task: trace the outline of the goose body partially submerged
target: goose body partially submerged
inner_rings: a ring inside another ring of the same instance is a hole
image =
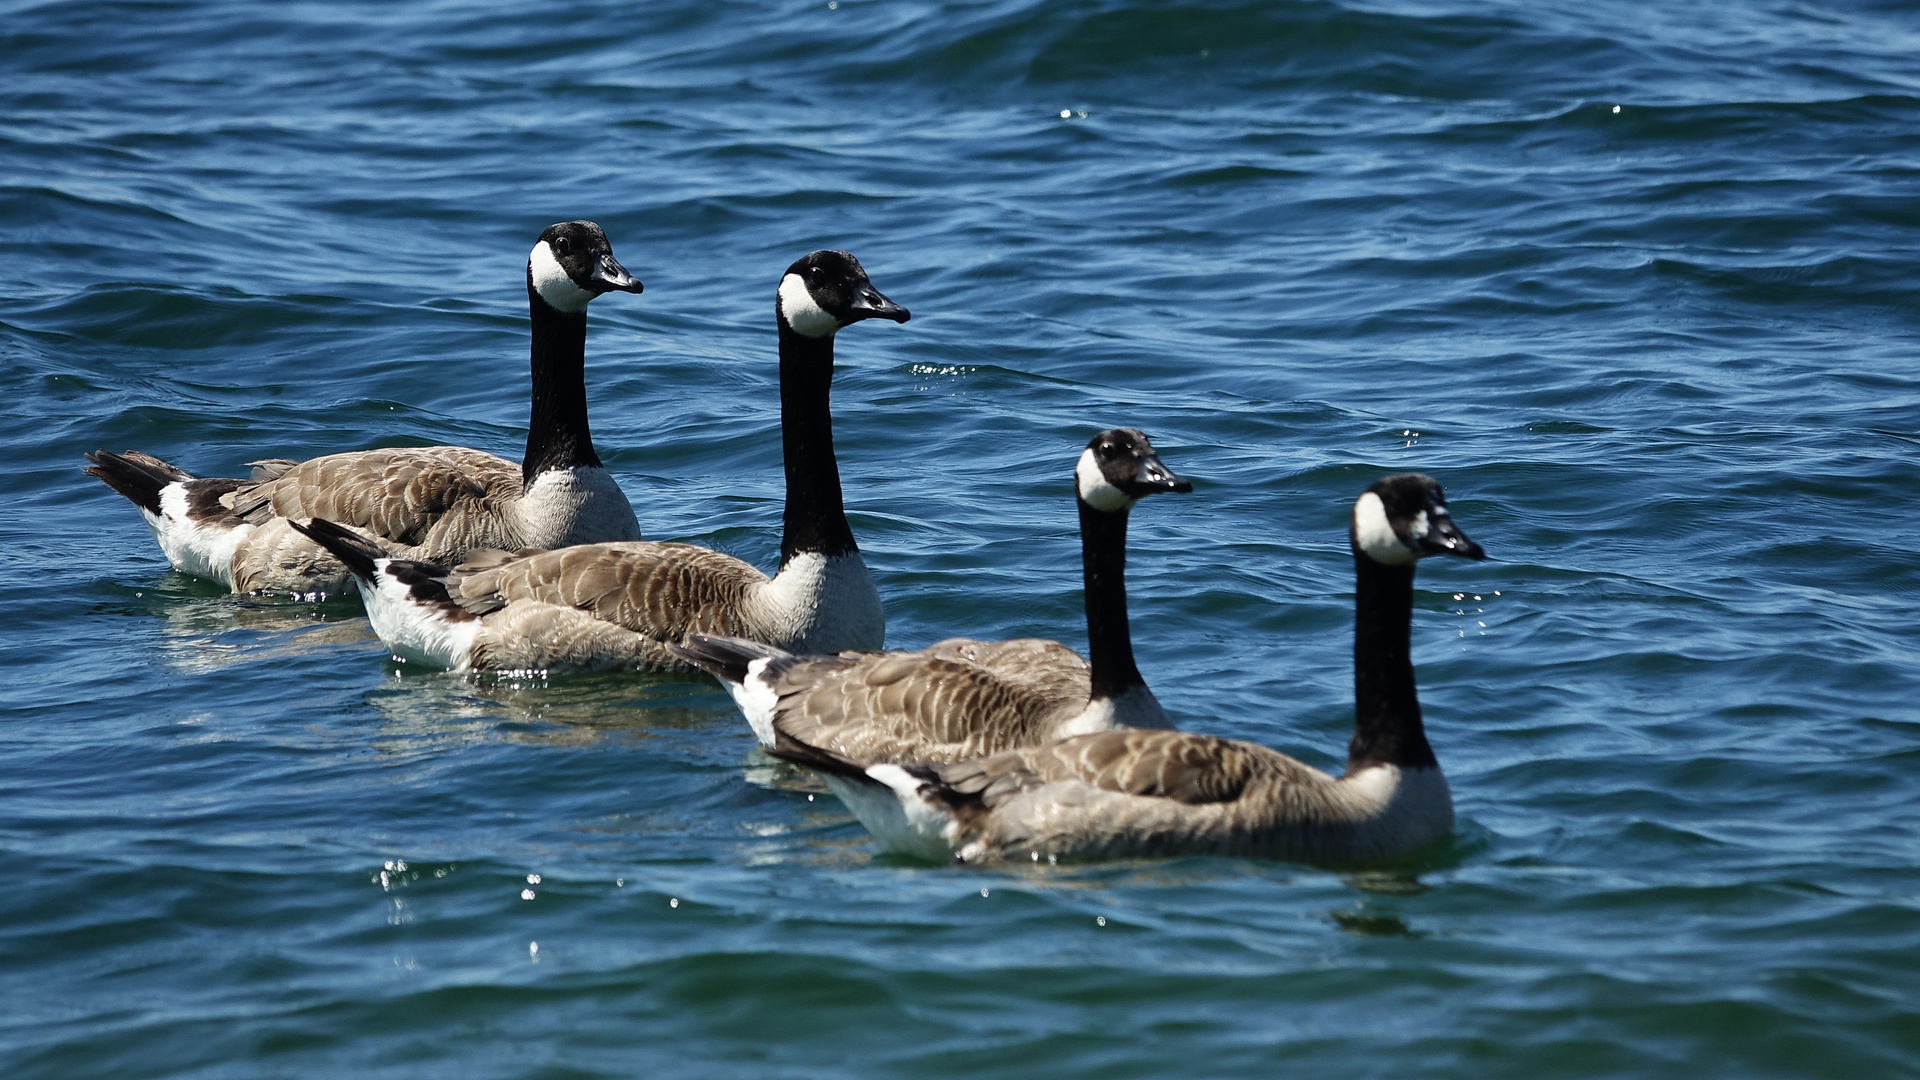
[[[608,291],[640,292],[642,286],[615,259],[602,229],[591,221],[552,225],[541,234],[528,259],[527,278],[532,335],[531,413],[525,457],[517,463],[480,450],[451,446],[379,449],[328,455],[299,462],[276,460],[257,463],[251,479],[197,478],[149,454],[100,451],[87,455],[88,471],[134,503],[174,568],[245,593],[291,593],[303,596],[346,591],[352,578],[342,564],[291,527],[291,520],[324,517],[355,530],[397,557],[457,563],[473,549],[539,547],[638,539],[641,531],[628,500],[593,450],[587,416],[584,370],[587,303]]]
[[[817,251],[793,263],[777,293],[783,452],[787,486],[780,568],[771,576],[741,559],[689,544],[640,542],[587,544],[545,551],[484,551],[458,568],[411,560],[323,519],[293,526],[342,560],[361,589],[374,629],[396,656],[454,670],[689,670],[668,647],[695,633],[745,638],[806,652],[881,648],[886,624],[878,596],[847,521],[833,445],[828,398],[837,330],[870,317],[906,322],[910,314],[874,289],[856,258],[843,251]]]
[[[1075,473],[1091,663],[1055,641],[1031,639],[991,642],[954,638],[918,651],[800,657],[762,643],[696,635],[671,651],[723,680],[764,746],[775,747],[777,725],[799,740],[863,764],[961,760],[1118,726],[1166,727],[1168,718],[1135,666],[1127,617],[1124,575],[1128,514],[1136,502],[1156,492],[1190,492],[1193,486],[1162,464],[1144,432],[1122,427],[1097,433],[1078,457]]]
[[[774,754],[835,776],[851,810],[889,848],[973,862],[1006,859],[1082,860],[1203,854],[1329,861],[1380,858],[1415,850],[1449,833],[1454,821],[1450,790],[1425,735],[1409,652],[1414,563],[1431,553],[1481,559],[1485,553],[1453,524],[1439,485],[1424,475],[1406,474],[1377,481],[1357,501],[1349,528],[1356,573],[1355,726],[1343,775],[1336,777],[1265,747],[1230,739],[1168,730],[1116,730],[1091,733],[971,760],[926,764],[867,764],[805,739],[805,727],[776,720]]]

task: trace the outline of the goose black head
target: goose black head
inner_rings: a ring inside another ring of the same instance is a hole
[[[1159,492],[1191,493],[1192,483],[1174,473],[1159,459],[1146,434],[1132,427],[1103,430],[1091,439],[1076,465],[1076,488],[1079,499],[1095,510],[1113,512],[1127,509],[1146,496]]]
[[[600,226],[590,221],[579,220],[554,224],[543,231],[531,252],[528,263],[528,289],[558,311],[581,312],[594,297],[610,291],[642,292],[642,283],[631,276],[614,257],[610,244]]]
[[[1383,565],[1406,565],[1430,554],[1450,554],[1478,561],[1486,557],[1482,547],[1467,537],[1452,521],[1441,486],[1425,474],[1401,474],[1384,478],[1371,485],[1355,503],[1350,526],[1350,543],[1354,550]]]
[[[779,319],[798,334],[813,338],[829,337],[846,325],[868,318],[883,318],[903,323],[910,319],[909,311],[890,300],[873,287],[859,261],[851,253],[835,250],[819,250],[802,257],[788,268],[780,283],[776,306]]]

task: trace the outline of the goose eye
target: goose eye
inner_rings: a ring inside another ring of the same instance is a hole
[[[569,239],[563,236],[555,239],[552,243],[553,250],[557,256],[566,256],[571,254],[571,243]]]

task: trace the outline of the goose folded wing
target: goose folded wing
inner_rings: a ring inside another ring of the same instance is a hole
[[[1072,737],[1042,746],[938,767],[938,778],[954,793],[981,801],[988,810],[1021,792],[1052,783],[1080,782],[1101,790],[1194,805],[1235,801],[1255,782],[1270,778],[1288,780],[1292,772],[1307,768],[1275,752],[1256,745],[1199,734],[1167,730],[1122,729]]]
[[[449,515],[475,512],[487,503],[516,498],[521,490],[521,467],[494,455],[458,447],[387,449],[329,455],[286,467],[282,462],[270,462],[259,473],[270,478],[243,486],[232,495],[230,505],[236,516],[258,525],[273,517],[303,518],[320,517],[365,530],[394,543],[415,546]]]
[[[690,632],[723,636],[750,636],[743,619],[743,601],[752,586],[768,580],[758,569],[731,556],[691,545],[635,541],[573,546],[549,551],[488,552],[456,569],[449,582],[464,605],[499,606],[524,601],[575,609],[617,626],[661,640],[680,641]]]
[[[1004,683],[1024,687],[1057,699],[1062,704],[1083,705],[1090,692],[1090,667],[1081,656],[1057,641],[1029,638],[987,642],[963,638],[953,638],[938,642],[921,651],[925,655],[969,663],[990,672]]]
[[[1086,703],[1085,681],[1062,689],[1029,680],[1003,678],[998,671],[961,658],[974,650],[956,639],[917,653],[859,654],[801,659],[774,670],[778,728],[800,742],[832,751],[864,764],[960,760],[990,754],[1041,739],[1064,707],[1076,709]],[[1016,668],[1016,677],[1030,672]]]

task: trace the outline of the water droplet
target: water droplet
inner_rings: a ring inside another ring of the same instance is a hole
[[[533,889],[528,888],[522,890],[519,897],[524,901],[530,901],[534,899],[536,895]]]
[[[624,888],[624,878],[616,878],[616,887]]]
[[[1107,926],[1107,919],[1103,916],[1096,916],[1096,924],[1101,927]]]
[[[989,895],[989,889],[983,887],[980,891],[980,896],[983,898],[987,898]]]
[[[1071,110],[1065,109],[1060,111],[1059,116],[1062,119],[1069,119],[1071,116]]]
[[[532,956],[537,956],[539,949],[538,941],[530,941],[528,946],[529,954]]]
[[[1030,853],[1031,855],[1032,861],[1038,863],[1040,856],[1037,851],[1034,851]]]
[[[670,908],[677,908],[679,905],[679,900],[676,898],[670,898]]]
[[[807,796],[807,802],[814,802],[814,795],[810,793]]]
[[[528,884],[540,884],[542,881],[542,876],[537,873],[531,873],[526,876],[526,880]]]
[[[1621,111],[1621,106],[1617,105],[1612,107],[1612,114],[1619,114]]]

